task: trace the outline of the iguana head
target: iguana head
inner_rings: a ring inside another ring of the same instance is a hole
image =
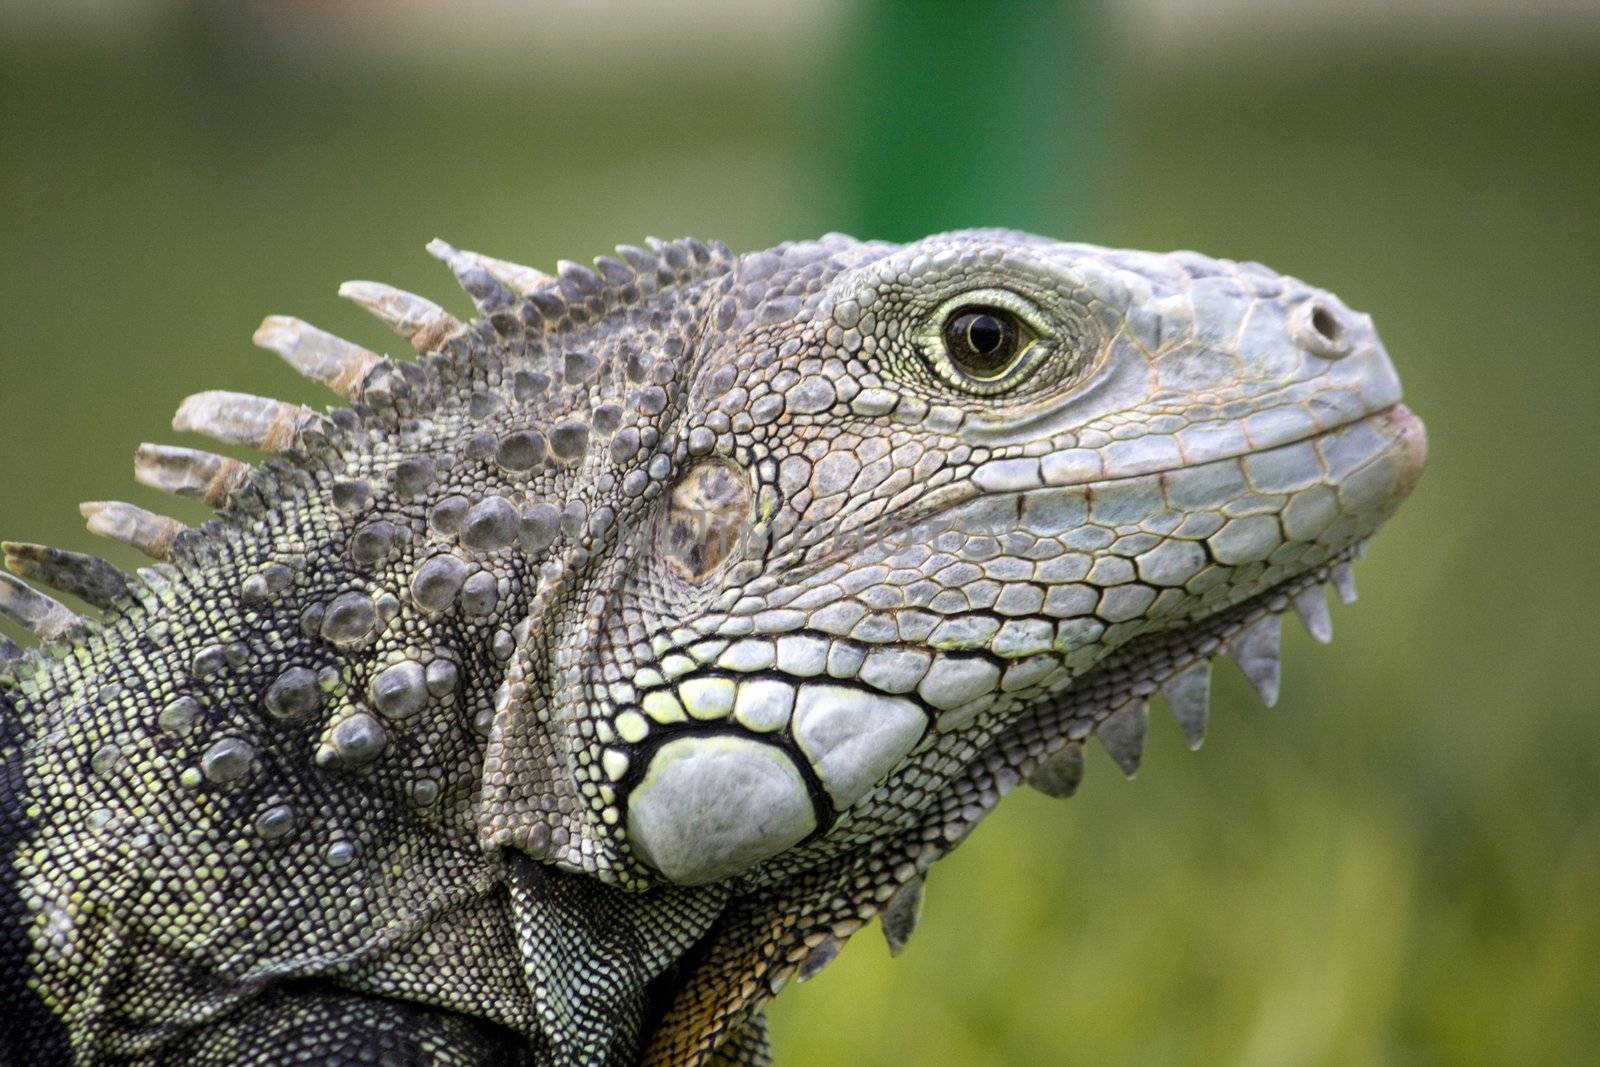
[[[10,576],[0,576],[0,609],[48,642],[35,654],[0,641],[0,693],[36,736],[26,783],[52,825],[33,832],[71,862],[25,861],[40,906],[68,915],[89,883],[141,902],[117,920],[189,958],[202,945],[215,966],[361,978],[363,956],[418,935],[471,963],[456,1007],[538,1033],[554,1059],[582,1059],[601,1047],[651,1063],[699,1062],[792,973],[814,973],[862,923],[879,914],[893,949],[910,934],[923,873],[1020,781],[1070,793],[1091,733],[1129,773],[1138,765],[1149,698],[1161,693],[1194,745],[1204,736],[1209,659],[1230,652],[1269,702],[1276,695],[1278,615],[1292,605],[1326,639],[1325,579],[1345,588],[1346,562],[1416,482],[1426,446],[1371,323],[1327,293],[1252,264],[1094,248],[985,229],[900,246],[834,237],[742,256],[686,239],[543,273],[435,243],[482,314],[466,325],[425,299],[365,281],[342,290],[408,338],[422,358],[396,362],[291,318],[269,317],[255,339],[351,402],[329,414],[240,394],[202,393],[183,402],[174,427],[283,454],[259,467],[183,447],[142,446],[137,479],[220,507],[221,518],[196,530],[124,503],[85,504],[90,526],[164,561],[131,577],[84,553],[6,543],[6,566],[106,610],[95,623]],[[177,827],[211,827],[172,852],[144,847]],[[132,867],[105,840],[141,850]],[[274,907],[297,921],[260,924]]]
[[[1294,598],[1319,634],[1327,627],[1320,585],[1392,510],[1420,474],[1425,441],[1370,321],[1326,292],[1252,264],[1094,248],[994,230],[944,234],[902,247],[832,238],[744,256],[692,289],[542,335],[529,359],[557,376],[596,366],[600,379],[563,423],[541,398],[507,423],[546,436],[586,432],[581,472],[560,499],[537,504],[553,530],[578,502],[565,542],[545,564],[490,739],[483,820],[485,838],[631,885],[770,882],[923,823],[981,756],[1013,750],[993,767],[1061,789],[1080,740],[1096,729],[1130,772],[1139,758],[1145,699],[1163,687],[1195,745],[1204,732],[1206,661],[1228,641],[1269,702],[1276,691],[1276,615]]]

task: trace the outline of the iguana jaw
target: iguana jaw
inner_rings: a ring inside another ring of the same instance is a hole
[[[1151,699],[1161,697],[1194,749],[1204,740],[1208,720],[1210,663],[1217,657],[1233,657],[1268,704],[1277,700],[1278,680],[1277,644],[1282,615],[1293,608],[1320,642],[1332,639],[1322,587],[1330,583],[1345,604],[1356,599],[1350,562],[1365,552],[1366,540],[1415,485],[1427,453],[1423,423],[1402,403],[1360,419],[1377,443],[1362,468],[1384,472],[1360,527],[1331,547],[1322,562],[1198,619],[1128,641],[1050,699],[1037,700],[999,729],[904,826],[833,858],[822,869],[794,869],[787,877],[757,889],[730,914],[704,954],[714,962],[688,976],[674,1007],[654,1036],[645,1064],[681,1063],[685,1048],[711,1049],[720,1034],[797,977],[803,981],[817,974],[839,954],[843,942],[876,916],[893,953],[898,954],[914,931],[921,907],[923,875],[961,843],[1012,789],[1025,782],[1053,796],[1071,796],[1084,773],[1083,745],[1092,733],[1130,778],[1139,770]],[[906,789],[906,781],[890,778],[884,790]]]
[[[1219,653],[1233,654],[1268,704],[1277,699],[1277,615],[1295,606],[1315,634],[1329,633],[1319,587],[1326,581],[1347,582],[1349,560],[1414,487],[1426,460],[1426,436],[1420,419],[1399,403],[1302,441],[1173,471],[1096,483],[1073,490],[1037,490],[1023,494],[1022,512],[1030,495],[1077,491],[1115,503],[1117,492],[1136,497],[1158,483],[1170,492],[1210,490],[1224,484],[1217,473],[1259,461],[1313,455],[1321,465],[1320,476],[1299,478],[1300,490],[1270,507],[1276,533],[1265,543],[1230,536],[1227,521],[1215,524],[1205,563],[1169,576],[1156,573],[1156,563],[1140,570],[1142,580],[1185,591],[1184,606],[1167,614],[1082,628],[1076,645],[1057,643],[1048,653],[1060,656],[1065,670],[1039,676],[1038,684],[1006,686],[1006,680],[1032,657],[1025,650],[1005,656],[1000,693],[976,710],[964,706],[936,716],[932,730],[904,767],[886,777],[858,807],[869,808],[874,797],[894,797],[927,785],[915,759],[928,751],[958,751],[952,735],[963,731],[980,745],[1013,732],[1012,719],[1026,720],[1035,708],[1076,708],[1052,748],[1097,734],[1120,765],[1131,774],[1137,768],[1144,739],[1144,702],[1162,688],[1192,746],[1197,747],[1205,731],[1204,688],[1191,668]],[[773,863],[783,873],[800,870],[843,840],[868,840],[890,826],[841,810],[827,841],[796,849]],[[931,538],[927,528],[905,531],[902,543],[915,544]],[[1027,765],[1012,764],[1020,775],[1041,760],[1037,752]],[[1226,510],[1234,500],[1220,496],[1210,506]],[[1137,704],[1118,720],[1116,712]]]

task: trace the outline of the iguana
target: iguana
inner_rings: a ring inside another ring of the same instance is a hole
[[[1325,292],[1252,263],[1098,248],[1002,230],[968,230],[901,245],[832,236],[737,256],[719,243],[653,241],[551,274],[433,242],[480,313],[466,323],[424,298],[365,280],[341,288],[420,353],[394,360],[290,317],[266,318],[254,340],[348,402],[324,413],[255,396],[205,391],[182,402],[173,427],[272,454],[257,466],[186,447],[142,445],[136,480],[214,505],[219,517],[196,528],[121,502],[83,504],[89,527],[157,559],[133,576],[80,552],[7,542],[7,568],[100,609],[87,618],[9,574],[0,579],[0,609],[40,636],[37,649],[0,648],[0,991],[0,1057],[27,1063],[767,1064],[763,1005],[791,979],[815,975],[874,916],[897,952],[917,925],[923,875],[1019,782],[1070,795],[1091,734],[1132,775],[1158,693],[1194,747],[1206,732],[1209,660],[1230,653],[1270,705],[1277,695],[1279,615],[1294,606],[1317,639],[1330,637],[1324,582],[1350,597],[1349,561],[1420,476],[1426,441],[1370,320]]]

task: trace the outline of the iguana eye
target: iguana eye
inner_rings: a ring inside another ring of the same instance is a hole
[[[945,319],[942,334],[945,347],[953,366],[962,374],[978,383],[994,383],[1012,369],[1035,338],[1014,313],[1004,308],[976,305],[955,308]]]

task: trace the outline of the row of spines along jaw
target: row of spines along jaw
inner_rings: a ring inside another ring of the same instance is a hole
[[[0,573],[0,613],[34,633],[45,655],[60,655],[99,627],[21,578],[75,597],[111,616],[151,609],[184,566],[203,567],[224,555],[231,540],[276,506],[331,484],[347,465],[345,451],[364,449],[368,436],[397,433],[405,423],[454,405],[465,407],[471,382],[509,358],[526,358],[520,340],[587,324],[640,297],[729,271],[735,258],[724,244],[687,239],[668,242],[650,238],[646,248],[618,245],[616,257],[599,256],[591,267],[563,259],[554,274],[432,241],[427,250],[448,266],[479,312],[479,319],[466,324],[430,299],[377,282],[347,281],[338,292],[374,316],[410,344],[418,360],[397,361],[290,316],[268,316],[252,336],[255,344],[278,355],[296,372],[329,388],[345,405],[324,411],[248,394],[211,390],[185,398],[173,419],[172,428],[267,453],[259,465],[189,447],[142,444],[135,454],[135,479],[143,485],[208,504],[219,516],[196,527],[121,501],[89,501],[79,507],[91,532],[133,547],[158,562],[130,576],[96,555],[29,543],[3,542],[7,573]],[[27,669],[29,651],[0,636],[0,673]]]
[[[970,832],[1006,792],[1021,782],[1051,797],[1070,798],[1078,789],[1086,769],[1084,747],[1091,733],[1127,778],[1137,774],[1145,747],[1151,700],[1161,698],[1194,750],[1204,741],[1209,715],[1211,661],[1231,657],[1267,706],[1277,703],[1280,678],[1280,638],[1283,614],[1293,609],[1312,638],[1323,644],[1332,639],[1332,623],[1323,586],[1328,583],[1346,605],[1356,598],[1350,560],[1363,554],[1364,543],[1348,547],[1332,562],[1204,622],[1163,655],[1159,667],[1131,684],[1114,660],[1097,668],[1100,684],[1092,678],[1066,692],[1061,702],[1040,706],[1028,729],[1014,731],[969,768],[967,780],[981,800],[953,821],[938,816],[880,848],[832,881],[785,883],[796,890],[777,907],[795,920],[780,943],[773,940],[769,921],[757,918],[750,934],[761,962],[755,983],[748,981],[753,966],[746,960],[736,987],[720,996],[702,987],[690,990],[682,1000],[692,1006],[670,1040],[653,1046],[645,1062],[678,1062],[662,1050],[683,1051],[682,1042],[714,1046],[731,1021],[779,992],[791,979],[808,982],[837,958],[849,938],[875,917],[892,955],[900,955],[914,934],[921,917],[926,871]],[[1124,649],[1122,663],[1147,661],[1149,649]],[[870,868],[872,885],[866,894],[848,877],[865,875]],[[742,931],[723,928],[726,945],[739,945]],[[693,977],[709,986],[718,977],[698,971]]]

